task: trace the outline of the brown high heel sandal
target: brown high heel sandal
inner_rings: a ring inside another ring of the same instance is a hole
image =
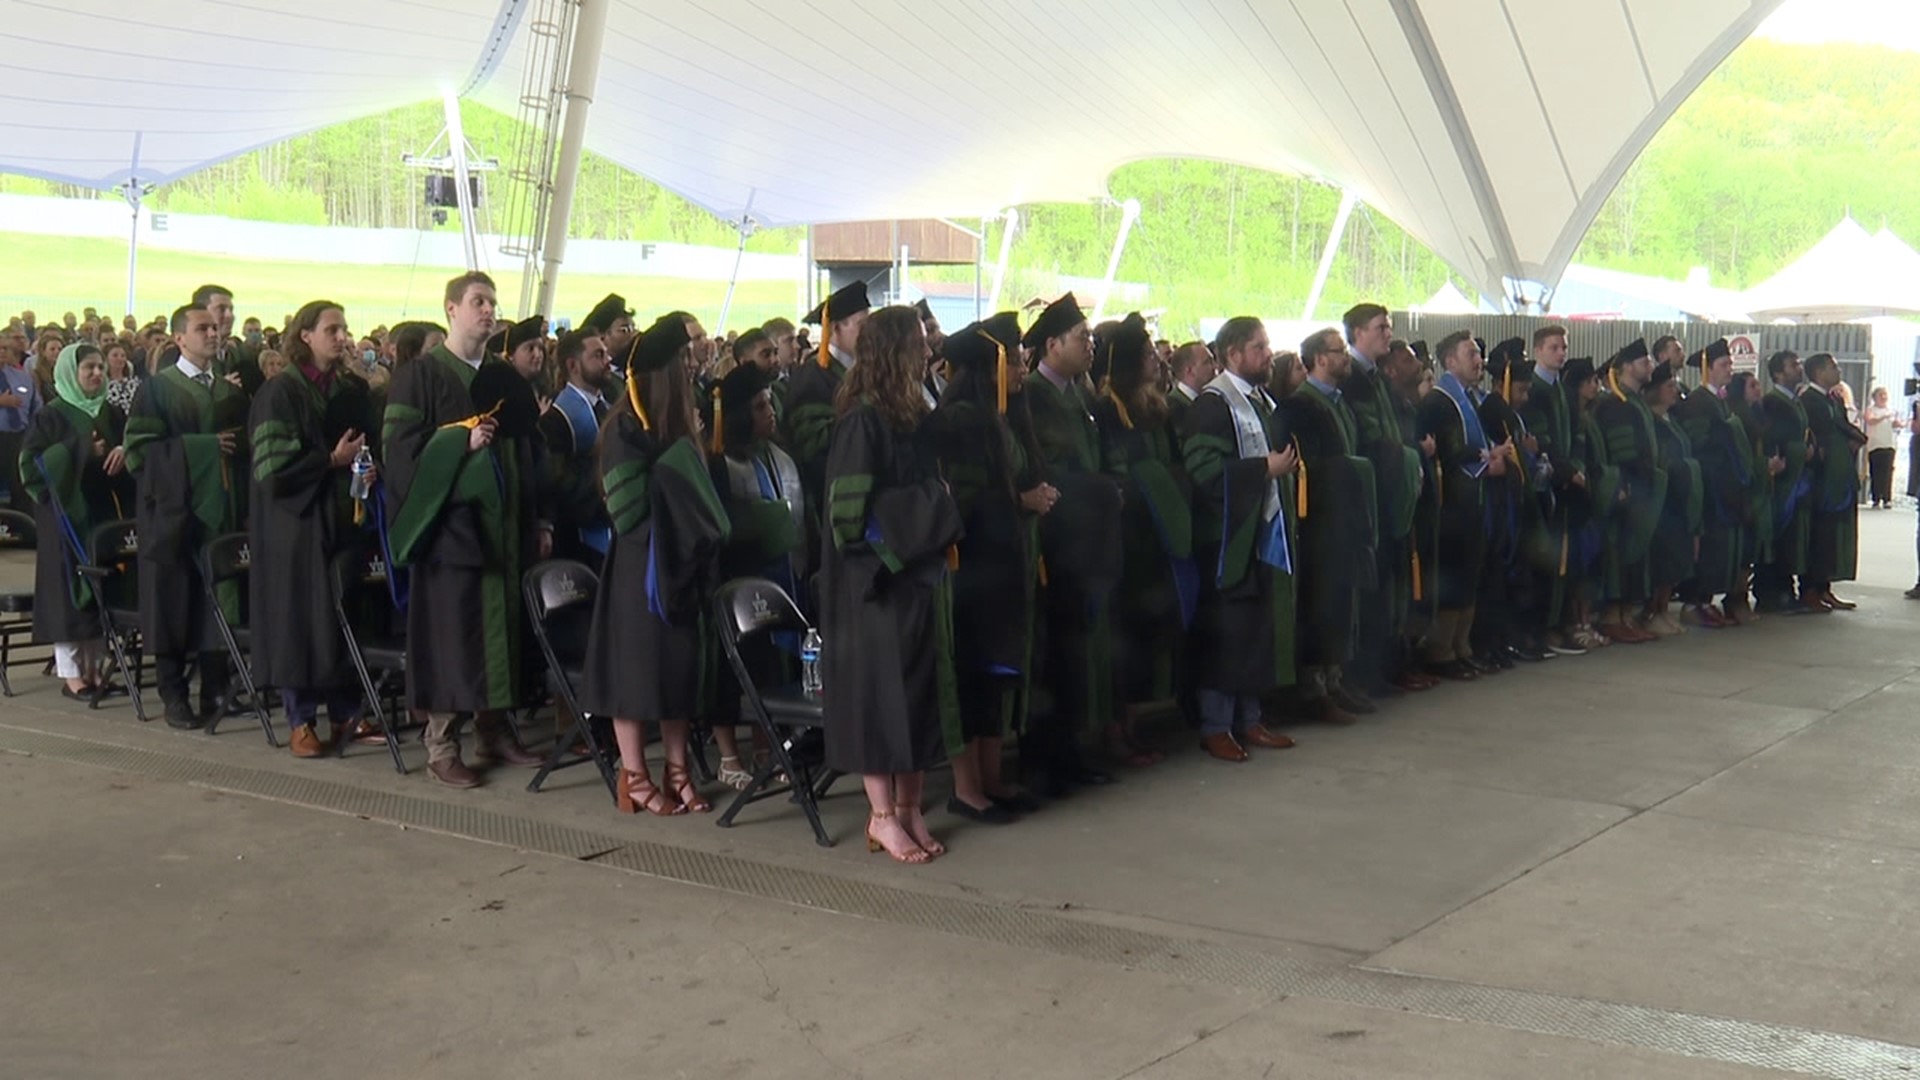
[[[903,818],[903,827],[930,859],[938,857],[946,853],[946,849],[928,830],[924,840],[911,829],[904,824],[905,818],[905,811],[912,810],[920,817],[921,824],[925,829],[925,819],[919,808],[911,805],[895,805],[895,816]]]
[[[632,814],[644,809],[647,813],[657,816],[674,816],[684,814],[687,809],[667,793],[655,785],[645,768],[635,772],[622,767],[619,771],[619,782],[617,790],[617,808],[621,813]]]
[[[666,786],[677,798],[686,811],[693,813],[706,813],[713,809],[712,804],[703,798],[693,784],[690,771],[686,765],[668,762],[665,767],[665,776]]]
[[[882,842],[875,838],[873,830],[876,823],[896,819],[898,815],[895,811],[880,812],[871,811],[866,833],[867,843],[869,853],[878,853],[884,851],[897,862],[912,864],[925,864],[931,857],[924,849],[920,848],[910,832],[902,825],[901,830],[911,846],[911,850],[903,853],[896,853],[886,848]]]

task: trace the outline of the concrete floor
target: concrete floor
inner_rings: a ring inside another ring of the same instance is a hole
[[[860,803],[848,787],[825,804],[838,847],[818,849],[787,805],[765,802],[722,831],[709,818],[621,820],[578,769],[530,796],[513,776],[466,794],[394,774],[376,747],[339,761],[297,762],[237,721],[213,738],[136,724],[124,703],[90,714],[60,699],[52,681],[17,668],[19,696],[0,705],[0,1078],[652,1077],[1725,1077],[1775,1075],[1757,1063],[1836,1077],[1910,1075],[1920,1047],[1920,739],[1920,605],[1898,596],[1913,580],[1913,512],[1863,513],[1861,611],[1607,651],[1399,702],[1353,729],[1299,729],[1300,747],[1230,768],[1189,753],[999,831],[936,820],[953,852],[912,871],[863,853]],[[422,807],[585,837],[586,860],[403,824]],[[352,816],[324,788],[394,808]]]

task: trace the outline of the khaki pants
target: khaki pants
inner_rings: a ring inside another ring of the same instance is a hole
[[[1473,653],[1470,638],[1476,608],[1441,610],[1436,612],[1427,630],[1425,657],[1428,662],[1437,664],[1469,659]]]
[[[481,746],[490,747],[510,738],[509,730],[500,712],[487,711],[476,714],[461,713],[431,714],[427,721],[423,740],[426,746],[430,763],[460,757],[459,737],[468,717],[473,715],[475,734]]]

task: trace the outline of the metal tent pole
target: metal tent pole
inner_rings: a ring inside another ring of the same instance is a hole
[[[138,226],[143,196],[152,189],[142,184],[135,178],[130,178],[122,184],[121,191],[131,210],[127,273],[126,300],[125,314],[135,314],[138,246]]]
[[[1096,324],[1103,319],[1110,292],[1117,273],[1118,266],[1131,231],[1139,216],[1141,208],[1137,200],[1129,199],[1122,205],[1123,217],[1116,240],[1111,252],[1106,272],[1090,321]]]
[[[1345,230],[1358,200],[1351,192],[1343,191],[1341,203],[1331,232],[1323,253],[1302,317],[1303,322],[1313,320],[1315,309],[1322,295]]]
[[[552,313],[558,273],[564,258],[571,208],[574,198],[590,108],[595,93],[604,39],[607,16],[612,0],[581,0],[571,48],[565,113],[552,195],[549,201],[536,312],[548,316]]]
[[[442,95],[452,169],[455,178],[457,207],[461,220],[463,244],[467,270],[479,270],[477,239],[477,227],[471,189],[467,155],[467,147],[461,120],[459,99],[451,90]]]
[[[1005,225],[988,305],[998,310],[1005,280],[1013,237],[1017,229],[1019,215],[1016,208],[1009,208],[1005,214]]]
[[[735,260],[715,332],[716,337],[725,334],[747,242],[756,229],[756,225],[751,216],[743,216],[736,227],[739,237]]]

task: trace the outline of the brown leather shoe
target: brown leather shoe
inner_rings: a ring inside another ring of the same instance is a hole
[[[458,789],[468,789],[480,786],[481,778],[459,758],[455,756],[428,763],[428,771],[433,777],[444,785]]]
[[[510,738],[503,738],[491,745],[480,745],[476,751],[477,761],[483,765],[503,764],[514,767],[536,768],[544,764],[545,757],[526,749]]]
[[[1826,605],[1835,610],[1846,611],[1857,610],[1857,603],[1840,599],[1829,589],[1821,598]]]
[[[289,741],[291,751],[294,757],[309,759],[323,757],[327,751],[327,746],[319,739],[312,724],[302,724],[292,728]]]
[[[1250,757],[1242,746],[1229,733],[1216,733],[1203,736],[1200,743],[1201,748],[1213,758],[1227,762],[1240,763],[1248,761]]]
[[[1246,745],[1274,749],[1287,749],[1296,745],[1294,740],[1288,736],[1275,732],[1261,724],[1255,724],[1248,727],[1239,737],[1240,741]]]
[[[1440,684],[1442,680],[1429,676],[1411,671],[1407,671],[1395,677],[1392,681],[1393,686],[1403,691],[1412,692],[1421,692],[1432,689]]]
[[[1336,726],[1352,726],[1358,722],[1358,717],[1343,707],[1332,697],[1320,699],[1317,718],[1320,722]],[[1254,745],[1262,745],[1255,741]]]
[[[1377,705],[1368,697],[1343,685],[1338,685],[1328,692],[1328,702],[1351,715],[1369,715],[1377,712]]]

